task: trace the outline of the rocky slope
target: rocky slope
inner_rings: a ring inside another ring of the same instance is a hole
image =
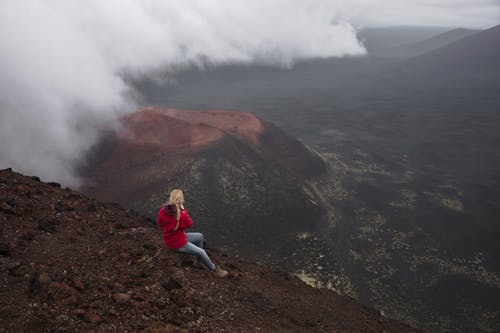
[[[82,173],[86,180],[83,192],[101,200],[114,201],[154,218],[158,208],[167,200],[170,190],[176,187],[184,190],[188,206],[202,229],[212,240],[213,244],[246,253],[267,253],[269,249],[263,249],[262,244],[271,244],[270,240],[295,238],[297,233],[312,230],[315,224],[325,220],[325,212],[306,180],[325,173],[326,167],[322,159],[297,140],[251,114],[235,111],[212,111],[198,112],[170,109],[148,108],[122,118],[120,130],[105,133],[90,155]]]
[[[27,177],[8,170],[0,170],[0,278],[0,331],[15,332],[142,331],[149,332],[415,332],[412,328],[390,320],[348,298],[326,290],[313,289],[287,273],[270,270],[209,250],[215,261],[231,272],[228,279],[217,279],[206,269],[195,264],[190,256],[170,252],[163,247],[159,231],[144,218],[115,204],[105,204],[68,189],[61,189],[57,183],[43,183],[36,177]]]

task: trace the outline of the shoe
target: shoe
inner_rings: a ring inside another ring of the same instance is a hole
[[[227,277],[228,273],[226,270],[222,270],[219,266],[216,266],[216,267],[213,271],[215,275],[221,278]]]

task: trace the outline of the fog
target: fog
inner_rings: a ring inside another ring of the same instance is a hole
[[[136,1],[132,0],[86,1],[84,6],[78,1],[57,0],[47,1],[26,1],[2,0],[0,7],[0,168],[11,167],[18,171],[38,175],[47,180],[56,180],[71,186],[78,186],[79,182],[73,169],[96,138],[96,126],[134,109],[133,95],[121,74],[144,75],[159,69],[211,65],[232,62],[244,63],[261,62],[282,66],[291,66],[294,60],[311,57],[325,57],[363,54],[364,49],[358,41],[353,27],[339,16],[335,7],[326,1],[255,1],[249,2],[227,1]]]

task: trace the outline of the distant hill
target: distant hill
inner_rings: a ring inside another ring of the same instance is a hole
[[[381,332],[419,332],[401,323],[385,318],[376,311],[360,304],[353,299],[328,290],[314,289],[286,272],[272,270],[234,258],[211,249],[209,253],[216,263],[230,272],[226,279],[217,278],[207,269],[193,262],[193,257],[168,251],[162,243],[160,231],[144,218],[115,204],[105,204],[68,189],[61,189],[57,183],[43,183],[36,177],[28,177],[8,170],[0,170],[0,318],[0,332],[147,332],[151,333],[180,332]]]
[[[436,27],[437,28],[417,27],[388,27],[386,28],[371,28],[363,29],[358,33],[358,37],[368,50],[369,55],[384,55],[387,49],[391,49],[396,48],[402,45],[406,45],[420,42],[441,34],[451,29]]]
[[[102,200],[118,202],[126,207],[133,208],[155,219],[159,207],[168,199],[169,191],[175,188],[183,188],[189,206],[200,225],[216,245],[225,245],[242,250],[254,247],[252,253],[265,250],[259,243],[273,244],[266,241],[290,233],[295,238],[296,230],[308,230],[318,221],[322,221],[324,211],[305,180],[321,175],[327,168],[321,157],[296,140],[277,128],[251,114],[237,111],[211,111],[201,112],[155,108],[148,108],[123,117],[120,131],[105,134],[89,156],[87,166],[81,171],[87,181],[81,191]],[[266,233],[260,232],[265,227]],[[247,242],[250,237],[253,241]]]
[[[410,59],[407,63],[413,69],[426,71],[455,73],[462,72],[477,72],[496,71],[500,70],[500,24],[494,27],[469,36],[430,52]]]
[[[479,32],[479,30],[475,30],[459,28],[458,29],[454,29],[430,38],[414,43],[406,43],[396,46],[383,49],[378,51],[374,55],[378,56],[398,58],[406,58],[413,57],[427,53],[452,43],[466,37],[470,36]]]

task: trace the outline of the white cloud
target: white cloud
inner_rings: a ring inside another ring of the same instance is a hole
[[[55,179],[70,185],[77,185],[78,181],[73,172],[74,165],[95,139],[95,125],[132,109],[134,105],[123,97],[127,95],[127,86],[119,75],[121,71],[136,73],[147,73],[166,66],[185,66],[190,64],[231,62],[270,61],[286,65],[299,58],[339,56],[359,54],[363,51],[350,24],[336,19],[336,7],[323,1],[258,1],[184,0],[180,1],[98,0],[77,1],[65,0],[1,0],[0,8],[0,167],[13,167],[23,172],[40,175],[46,179]]]

